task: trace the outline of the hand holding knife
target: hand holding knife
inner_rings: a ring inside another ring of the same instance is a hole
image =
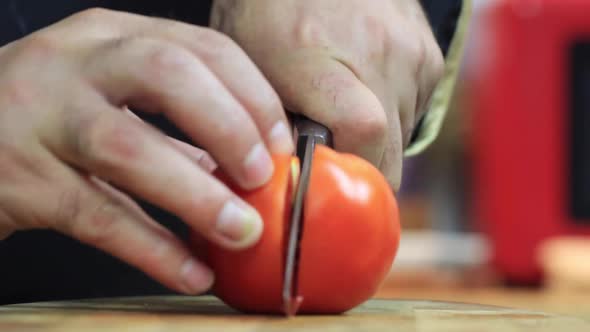
[[[259,210],[268,228],[259,245],[238,253],[212,245],[207,247],[209,260],[216,274],[215,294],[227,304],[243,312],[277,314],[289,317],[301,313],[342,313],[353,308],[373,296],[390,269],[398,247],[400,231],[399,215],[395,195],[386,179],[378,169],[362,158],[349,153],[340,153],[334,150],[330,131],[324,126],[302,116],[290,113],[296,144],[296,155],[276,155],[277,176],[263,190],[241,191],[241,197]],[[372,241],[369,247],[356,239],[359,235]]]

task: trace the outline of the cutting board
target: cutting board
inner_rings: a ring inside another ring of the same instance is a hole
[[[73,332],[92,331],[113,332],[117,331],[152,332],[173,331],[177,332],[190,331],[295,331],[394,331],[398,332],[461,331],[504,331],[557,331],[561,332],[590,331],[590,323],[579,318],[505,308],[472,304],[425,301],[373,299],[347,313],[339,315],[310,315],[288,318],[280,316],[244,315],[232,310],[214,297],[157,296],[153,297],[137,297],[36,303],[0,306],[0,331],[14,332],[55,331]]]

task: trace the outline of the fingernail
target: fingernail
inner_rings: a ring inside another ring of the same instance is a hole
[[[234,246],[241,247],[248,245],[256,241],[259,237],[262,227],[262,219],[256,210],[247,206],[245,203],[229,200],[223,207],[218,217],[216,225],[216,229],[219,234],[234,244]]]
[[[270,177],[271,177],[274,170],[274,166],[271,157],[265,147],[262,143],[257,143],[250,151],[244,161],[244,167],[248,181],[253,187],[257,187],[267,182]]]
[[[269,135],[269,138],[271,142],[271,147],[274,153],[281,154],[292,154],[294,147],[292,136],[286,124],[282,121],[278,121],[272,128]]]
[[[190,294],[195,294],[204,292],[212,286],[214,279],[213,273],[207,268],[190,257],[182,266],[181,269],[181,275],[183,287],[185,291]]]

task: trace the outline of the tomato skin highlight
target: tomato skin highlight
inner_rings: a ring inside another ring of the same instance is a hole
[[[243,191],[224,174],[220,172],[215,173],[216,177],[259,212],[263,220],[264,226],[260,240],[252,247],[239,251],[222,248],[212,242],[204,245],[198,241],[198,234],[193,234],[193,247],[195,251],[213,269],[215,276],[215,282],[212,289],[213,293],[228,305],[239,311],[257,313],[279,313],[282,308],[282,288],[284,268],[284,257],[288,215],[290,211],[289,206],[291,187],[291,163],[295,157],[288,155],[273,156],[275,171],[272,178],[266,185],[258,189],[250,191]]]
[[[304,203],[302,236],[300,246],[299,273],[296,277],[297,295],[303,298],[298,313],[326,314],[346,312],[372,297],[387,275],[397,252],[400,236],[400,228],[397,202],[392,190],[383,176],[373,165],[361,158],[351,154],[340,153],[322,145],[317,145],[312,163],[311,177]],[[257,209],[263,218],[264,230],[259,242],[252,247],[241,251],[228,250],[211,243],[199,241],[199,236],[194,234],[192,243],[196,254],[204,260],[214,271],[216,280],[212,292],[229,306],[246,313],[282,314],[284,310],[281,296],[290,217],[294,189],[292,163],[300,164],[296,156],[273,156],[275,171],[272,179],[263,187],[252,191],[243,191],[235,185],[221,172],[214,173],[218,178],[243,199]]]
[[[397,251],[400,238],[400,229],[398,209],[394,194],[383,175],[371,164],[357,156],[337,152],[324,146],[317,146],[314,154],[309,189],[305,199],[303,232],[302,236],[298,282],[298,290],[303,299],[300,309],[300,313],[340,313],[353,308],[372,297],[389,272]]]

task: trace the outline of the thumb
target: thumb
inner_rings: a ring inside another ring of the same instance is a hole
[[[300,54],[275,62],[274,70],[267,74],[281,98],[286,108],[293,113],[299,113],[326,126],[332,131],[335,149],[341,151],[355,154],[367,160],[379,168],[381,162],[387,137],[388,126],[386,113],[379,100],[373,92],[359,80],[349,68],[339,61],[325,54]]]

